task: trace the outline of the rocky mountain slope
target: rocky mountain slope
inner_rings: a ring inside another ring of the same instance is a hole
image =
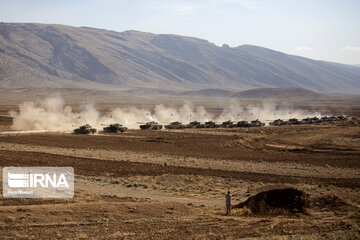
[[[219,47],[205,40],[189,37],[163,34],[159,35],[135,31],[116,32],[107,30],[82,27],[82,28],[58,25],[9,23],[0,23],[0,88],[34,88],[38,87],[108,89],[152,88],[178,90],[222,89],[239,91],[255,88],[305,88],[324,93],[335,93],[356,94],[360,93],[360,68],[354,66],[318,61],[290,55],[259,47],[247,45],[232,48],[227,46]]]

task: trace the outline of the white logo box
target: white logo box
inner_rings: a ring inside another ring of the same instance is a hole
[[[3,197],[6,198],[72,198],[74,195],[74,169],[71,167],[5,167],[3,170]]]

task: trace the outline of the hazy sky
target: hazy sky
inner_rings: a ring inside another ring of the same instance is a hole
[[[197,37],[206,39],[220,46],[225,43],[233,47],[244,44],[258,45],[288,53],[316,59],[352,64],[360,64],[360,0],[35,0],[0,0],[0,21],[7,22],[22,22],[55,23],[76,26],[84,26],[109,29],[109,30],[122,31],[130,29],[155,33],[170,33]]]

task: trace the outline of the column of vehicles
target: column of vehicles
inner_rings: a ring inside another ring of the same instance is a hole
[[[346,121],[350,119],[348,116],[340,115],[338,116],[324,116],[320,118],[316,117],[308,117],[301,120],[294,118],[292,118],[287,121],[280,119],[275,120],[269,123],[270,126],[274,126],[291,125],[310,124],[317,124],[327,122]]]
[[[188,124],[184,124],[178,121],[171,122],[170,124],[161,125],[156,122],[149,122],[143,125],[140,125],[140,129],[147,130],[159,130],[163,128],[171,130],[172,129],[198,128],[231,128],[254,127],[262,127],[266,124],[257,119],[252,121],[244,121],[244,120],[236,122],[230,120],[220,123],[212,121],[207,121],[203,123],[196,121],[189,122]],[[342,115],[338,116],[325,116],[320,118],[316,117],[308,117],[301,120],[294,118],[286,120],[278,119],[270,122],[269,125],[272,126],[290,125],[309,124],[313,124],[325,122],[344,121],[348,120],[349,117]]]
[[[106,133],[118,133],[127,131],[128,129],[122,125],[118,123],[112,123],[114,124],[105,125],[103,126],[107,126],[103,128],[103,132]],[[73,133],[76,134],[94,134],[98,131],[97,130],[96,128],[92,128],[91,125],[87,124],[81,126],[80,127],[73,130]]]
[[[163,125],[157,122],[153,121],[145,123],[139,123],[140,130],[160,130],[164,128],[170,130],[176,129],[197,128],[241,128],[258,127],[262,127],[266,124],[257,119],[252,121],[244,121],[244,120],[236,122],[230,120],[220,123],[212,121],[207,121],[203,123],[196,121],[192,121],[187,124],[183,124],[182,122],[176,121]],[[326,122],[345,121],[349,119],[349,117],[342,115],[338,116],[325,116],[320,118],[316,117],[308,117],[301,120],[294,118],[288,119],[287,121],[279,119],[269,122],[269,126],[295,125],[306,124],[316,124]],[[118,123],[114,123],[107,125],[103,129],[102,133],[116,133],[125,132],[129,129]],[[75,134],[93,134],[97,132],[97,129],[93,128],[88,124],[87,124],[73,130]]]

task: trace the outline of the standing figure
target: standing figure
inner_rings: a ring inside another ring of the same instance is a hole
[[[230,191],[228,191],[226,197],[226,215],[229,215],[231,211],[231,202],[232,194],[231,196]]]

